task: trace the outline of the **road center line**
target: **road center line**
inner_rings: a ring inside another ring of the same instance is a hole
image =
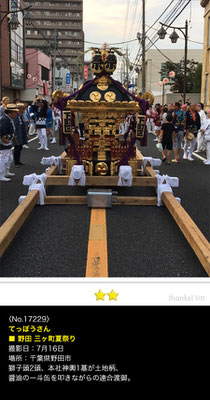
[[[108,263],[107,240],[106,217],[106,209],[92,209],[91,212],[90,226],[89,235],[88,249],[87,258],[86,273],[86,277],[108,277]]]

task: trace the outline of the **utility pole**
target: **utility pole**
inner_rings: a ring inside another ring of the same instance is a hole
[[[185,48],[184,65],[184,91],[183,89],[184,95],[184,104],[186,103],[186,99],[187,83],[187,66],[188,50],[188,22],[186,19],[185,28],[185,35],[184,33],[185,39]]]
[[[146,80],[145,59],[145,43],[146,39],[145,26],[145,0],[142,0],[142,93],[145,93],[146,84]]]
[[[52,94],[55,89],[55,82],[56,66],[56,58],[57,42],[57,31],[55,27],[54,32],[54,47],[53,64],[53,69],[52,74],[53,72],[52,87]]]
[[[129,65],[128,50],[128,46],[126,49],[126,77],[127,89],[128,91],[129,85]]]

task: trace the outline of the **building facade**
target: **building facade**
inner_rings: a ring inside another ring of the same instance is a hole
[[[0,58],[1,92],[1,97],[8,96],[12,102],[16,98],[20,98],[20,93],[25,87],[25,38],[24,31],[25,33],[24,12],[18,10],[25,8],[25,3],[20,0],[1,0],[1,36],[0,45],[1,49]],[[16,16],[20,25],[15,29],[11,29],[10,22],[11,16]],[[6,13],[2,13],[2,11],[6,11]],[[9,14],[7,13],[13,11]]]
[[[36,96],[43,96],[47,101],[51,101],[51,82],[52,77],[51,70],[51,58],[42,52],[37,49],[26,49],[25,57],[26,65],[26,89],[21,92],[21,100],[25,102],[32,102]]]
[[[204,39],[203,60],[202,81],[201,97],[201,101],[205,104],[205,108],[210,108],[210,1],[208,0],[202,0],[201,5],[204,9]]]
[[[162,54],[156,49],[152,49],[146,52],[146,91],[149,91],[153,93],[155,97],[155,102],[159,102],[162,103],[163,93],[163,88],[159,86],[159,81],[161,81],[163,77],[161,75],[161,68],[167,61],[163,54],[164,54],[175,63],[179,63],[184,56],[183,49],[165,49],[161,50]],[[165,90],[164,96],[165,98],[165,102],[172,102],[176,101],[177,97],[182,98],[181,94],[175,93],[170,92],[170,86],[165,86],[164,90]],[[196,49],[188,49],[188,59],[192,59],[197,62],[202,63],[202,50]],[[192,102],[197,101],[201,101],[200,94],[187,94],[187,101]],[[141,91],[142,81],[142,75],[140,70],[138,78],[138,90]]]
[[[161,89],[158,83],[162,78],[160,73],[162,65],[166,63],[167,59],[156,49],[151,49],[146,52],[146,91],[151,91],[155,94],[159,94]],[[164,49],[160,52],[167,55],[169,59],[171,59],[175,63],[179,63],[184,56],[183,49]],[[193,59],[197,62],[202,63],[202,50],[196,49],[188,49],[188,59]],[[141,71],[139,74],[138,85],[140,91],[141,85],[142,80]]]
[[[55,88],[60,86],[55,83],[65,82],[66,73],[70,72],[71,78],[71,86],[73,86],[73,79],[81,73],[83,66],[83,58],[82,56],[78,63],[77,56],[84,52],[83,12],[83,0],[62,0],[40,1],[27,0],[25,3],[32,6],[31,10],[33,17],[32,25],[26,30],[26,44],[27,48],[37,48],[56,59],[55,77],[54,82]]]

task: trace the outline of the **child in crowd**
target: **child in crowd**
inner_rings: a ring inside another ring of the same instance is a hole
[[[162,157],[163,157],[162,161],[165,162],[166,160],[166,164],[170,164],[170,155],[172,148],[173,150],[173,145],[175,138],[175,128],[173,122],[173,118],[172,114],[167,114],[166,121],[167,122],[163,123],[160,131],[159,139],[159,143],[162,143],[163,150],[162,151]],[[167,151],[167,157],[165,154],[164,149],[168,150]]]
[[[156,138],[155,137],[154,141],[158,141],[159,133],[160,135],[161,125],[161,108],[158,106],[156,106],[155,109],[154,117],[153,122],[154,120],[154,126]]]

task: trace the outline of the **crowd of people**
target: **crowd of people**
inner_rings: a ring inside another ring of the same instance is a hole
[[[204,164],[210,165],[210,110],[204,111],[203,104],[184,104],[180,101],[174,104],[170,104],[162,106],[158,104],[147,109],[146,118],[147,131],[155,135],[154,141],[159,143],[156,144],[157,148],[162,154],[162,161],[169,165],[171,161],[177,163],[181,162],[181,149],[183,149],[183,160],[194,161],[193,152],[199,152],[206,151],[207,159]],[[12,104],[8,97],[3,97],[0,109],[0,181],[8,182],[15,174],[9,170],[12,162],[18,168],[24,165],[21,161],[21,152],[23,147],[28,148],[29,135],[38,134],[40,146],[36,149],[48,151],[48,134],[51,138],[51,143],[56,143],[56,136],[61,120],[61,114],[59,110],[47,102],[44,98],[37,96],[31,105],[20,102],[17,98]],[[175,157],[171,160],[171,154],[172,150]],[[82,130],[79,123],[81,137],[82,135]]]
[[[154,141],[157,142],[156,147],[162,154],[162,161],[169,165],[171,161],[177,163],[181,162],[181,149],[183,149],[183,160],[194,161],[193,152],[198,152],[206,151],[207,160],[204,161],[205,165],[210,165],[210,110],[204,111],[204,107],[202,103],[196,104],[186,104],[182,105],[182,100],[174,104],[170,104],[162,106],[159,104],[155,104],[155,107],[151,106],[147,112],[147,118],[146,120],[147,130],[155,135]],[[171,154],[172,150],[174,154],[174,158],[171,159]]]
[[[28,144],[29,136],[37,134],[38,136],[40,145],[37,150],[49,150],[48,145],[48,134],[51,138],[51,143],[56,143],[56,136],[61,118],[60,112],[51,104],[41,97],[37,96],[31,104],[26,104],[19,101],[19,99],[15,99],[12,104],[7,96],[2,99],[2,104],[0,107],[0,181],[8,182],[15,173],[11,172],[10,168],[12,161],[17,169],[23,165],[24,165],[21,161],[21,152],[23,147],[28,148]]]

